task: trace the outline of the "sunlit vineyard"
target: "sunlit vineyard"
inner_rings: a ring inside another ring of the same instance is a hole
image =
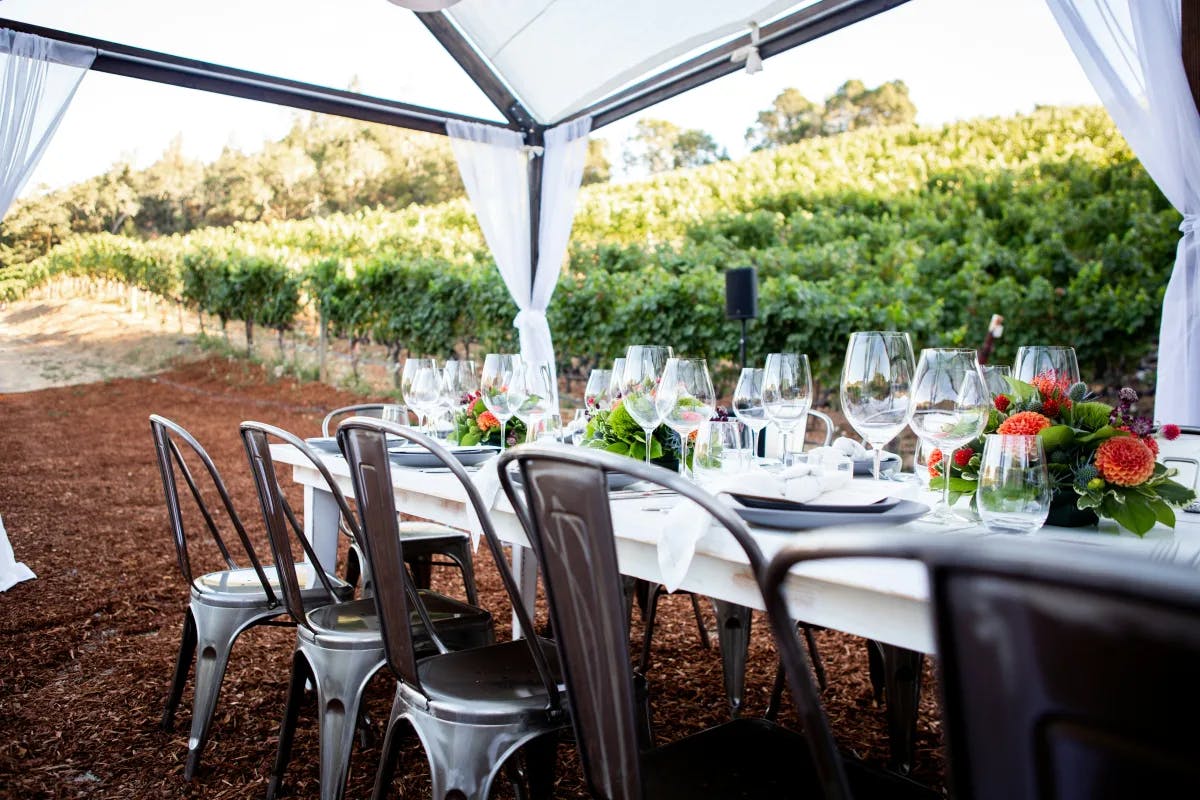
[[[1179,216],[1161,196],[1101,108],[1042,108],[1029,115],[958,123],[941,128],[876,129],[819,139],[637,183],[595,185],[583,189],[570,254],[548,315],[560,358],[609,358],[634,341],[657,341],[718,359],[736,354],[739,330],[723,316],[723,269],[752,264],[760,271],[760,317],[751,327],[750,351],[795,350],[809,353],[823,380],[834,374],[850,330],[894,327],[911,331],[917,345],[980,344],[991,313],[1003,313],[1007,329],[996,356],[1004,360],[1022,342],[1073,342],[1088,373],[1117,380],[1155,348],[1162,294],[1173,262]],[[465,199],[439,205],[210,229],[148,241],[103,234],[71,238],[28,265],[0,272],[0,298],[14,298],[57,276],[84,276],[121,281],[223,319],[284,331],[300,319],[325,319],[332,335],[386,346],[395,359],[407,352],[445,356],[454,346],[515,347],[514,304],[508,296]]]

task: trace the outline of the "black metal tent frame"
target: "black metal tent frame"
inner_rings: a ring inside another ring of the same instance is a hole
[[[637,82],[561,120],[546,124],[538,123],[500,77],[442,11],[416,15],[507,120],[503,123],[233,68],[0,18],[0,27],[97,49],[91,70],[372,122],[445,135],[447,120],[459,120],[523,132],[527,145],[542,145],[544,130],[567,121],[591,115],[593,131],[682,93],[744,68],[729,58],[734,51],[752,43],[748,33]],[[821,0],[761,28],[757,46],[760,57],[766,59],[900,5],[908,0]],[[536,276],[542,173],[541,159],[532,159],[529,179],[532,271]]]

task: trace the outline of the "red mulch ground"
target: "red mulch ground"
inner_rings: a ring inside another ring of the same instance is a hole
[[[261,796],[274,751],[294,633],[289,629],[255,628],[239,639],[224,684],[201,774],[192,784],[182,780],[191,699],[190,683],[171,733],[158,728],[188,595],[175,563],[147,422],[149,413],[166,414],[193,432],[219,465],[241,514],[260,544],[266,543],[236,426],[243,418],[268,421],[305,435],[316,435],[322,410],[356,399],[327,386],[273,379],[258,366],[212,358],[155,377],[0,396],[0,511],[18,555],[40,576],[0,596],[0,797],[241,798]],[[718,653],[699,648],[687,600],[670,597],[661,605],[652,676],[658,737],[663,742],[724,720],[725,706]],[[825,705],[843,748],[877,764],[887,753],[884,713],[872,700],[862,639],[825,631],[817,635],[830,677]],[[920,719],[916,778],[940,789],[944,782],[935,692],[927,690]],[[291,797],[317,797],[316,723],[310,708],[301,721],[287,786]],[[758,619],[748,672],[747,707],[754,714],[766,705],[776,660],[764,622]],[[392,797],[428,797],[428,770],[415,741],[404,751]],[[355,751],[347,797],[368,797],[379,753],[377,746]],[[477,568],[483,604],[504,620],[508,608],[494,569],[482,550]],[[559,797],[586,797],[575,755],[568,744],[560,748]],[[375,720],[386,720],[393,686],[391,677],[381,673],[369,688],[368,710]],[[494,796],[511,797],[510,787],[497,785]]]

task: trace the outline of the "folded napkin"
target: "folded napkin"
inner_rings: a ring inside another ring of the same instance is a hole
[[[873,458],[871,451],[858,441],[847,437],[839,437],[827,448],[816,448],[816,450],[833,450],[841,453],[857,461]],[[885,460],[897,455],[887,451],[881,451],[881,459]]]
[[[796,465],[778,473],[769,473],[759,468],[710,483],[705,488],[717,496],[718,500],[732,506],[737,503],[729,495],[736,494],[783,499],[798,503],[810,503],[819,499],[825,505],[856,505],[874,502],[890,495],[890,487],[875,485],[853,486],[850,471],[806,463]],[[712,517],[699,506],[689,500],[681,500],[670,511],[658,542],[657,554],[663,584],[670,591],[675,591],[688,571],[698,544],[709,531],[712,523]]]
[[[16,561],[14,553],[6,534],[2,519],[0,519],[0,591],[6,591],[17,583],[35,578],[35,574],[23,563]]]
[[[502,492],[497,463],[499,458],[489,458],[481,464],[479,468],[471,477],[483,501],[486,510],[491,511]],[[477,552],[480,540],[483,535],[483,528],[473,504],[468,501],[466,509],[468,520],[468,527],[472,538],[473,550]]]

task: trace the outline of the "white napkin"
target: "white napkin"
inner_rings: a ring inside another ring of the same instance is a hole
[[[829,449],[848,456],[856,461],[873,458],[871,451],[858,441],[847,437],[839,437],[827,448],[815,448],[818,451]],[[885,450],[881,452],[881,460],[887,460],[897,455]]]
[[[730,494],[740,494],[785,499],[799,503],[809,503],[817,499],[832,505],[870,503],[888,496],[889,488],[877,486],[853,488],[850,472],[803,464],[799,464],[773,475],[759,468],[709,484],[705,488],[727,505],[736,505]],[[670,510],[658,542],[657,554],[663,584],[670,591],[675,591],[688,571],[698,544],[709,531],[712,524],[712,517],[692,501],[682,500]]]
[[[490,512],[502,493],[497,464],[498,458],[493,457],[483,462],[479,468],[471,477],[482,499],[486,510]],[[472,538],[473,550],[477,552],[480,540],[483,535],[483,527],[476,513],[474,505],[468,501],[466,509],[468,520],[468,527]]]
[[[17,583],[35,578],[35,574],[23,563],[15,561],[15,555],[7,536],[1,517],[0,520],[0,591],[6,591]]]

